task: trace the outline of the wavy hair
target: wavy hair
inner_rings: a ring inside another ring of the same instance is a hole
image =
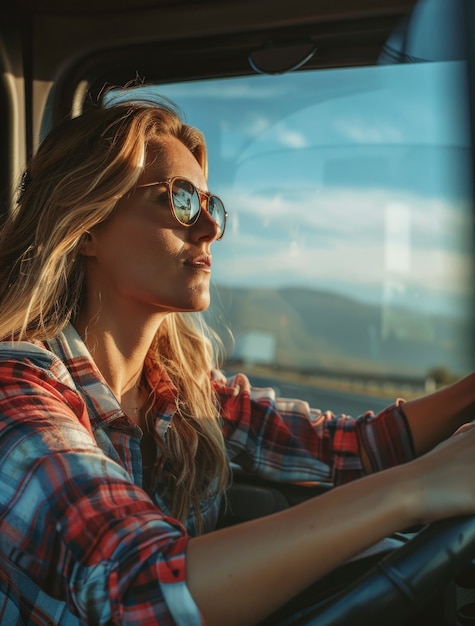
[[[160,138],[174,136],[191,151],[207,176],[207,156],[204,138],[200,131],[184,123],[173,106],[160,102],[125,102],[94,109],[58,125],[42,143],[29,164],[17,205],[8,217],[0,233],[0,339],[15,341],[44,341],[55,337],[76,316],[82,301],[85,279],[85,269],[80,247],[86,232],[109,217],[114,210],[117,200],[133,188],[144,169],[147,145],[160,145]],[[177,412],[166,440],[157,441],[162,458],[157,475],[165,465],[173,467],[173,484],[170,489],[171,511],[183,522],[193,506],[200,527],[199,503],[202,499],[226,488],[229,476],[218,409],[209,376],[215,357],[210,334],[200,314],[170,313],[161,325],[144,363],[144,380],[146,368],[164,368],[178,390]],[[149,388],[150,400],[147,404],[147,418],[153,413],[154,388]]]

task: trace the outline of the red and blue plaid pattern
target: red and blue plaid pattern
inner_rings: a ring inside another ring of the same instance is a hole
[[[0,343],[0,624],[58,624],[70,626],[82,624],[147,624],[200,626],[204,623],[186,585],[186,545],[195,528],[193,512],[184,526],[171,516],[167,502],[160,493],[146,493],[142,488],[140,429],[127,419],[72,326],[45,347],[28,343]],[[375,470],[413,458],[410,436],[401,408],[394,404],[377,417],[368,414],[358,419],[313,411],[304,401],[276,399],[271,389],[252,389],[246,376],[239,375],[227,381],[220,375],[213,382],[222,408],[223,428],[229,460],[258,475],[273,480],[293,482],[329,480],[337,484],[362,476],[357,437],[363,442]],[[170,382],[163,376],[164,395],[156,404],[156,430],[164,437],[176,407]],[[208,531],[214,526],[221,499],[217,497],[203,503],[202,511]]]

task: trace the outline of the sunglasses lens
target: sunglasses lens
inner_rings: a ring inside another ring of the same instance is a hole
[[[182,179],[174,179],[171,191],[174,213],[179,222],[185,225],[192,225],[196,220],[200,211],[200,201],[199,196],[194,186],[189,181]]]
[[[198,218],[200,213],[201,203],[200,195],[194,185],[186,179],[174,178],[171,190],[174,214],[178,221],[185,225],[193,225]],[[216,196],[210,194],[207,208],[210,216],[216,223],[218,227],[218,238],[221,238],[224,232],[226,217],[226,212],[222,201]]]
[[[217,225],[219,230],[218,235],[219,239],[223,235],[225,226],[226,214],[224,206],[221,200],[216,196],[211,195],[209,199],[208,210],[210,215]]]

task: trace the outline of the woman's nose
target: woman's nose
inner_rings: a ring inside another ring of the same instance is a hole
[[[211,240],[215,240],[219,238],[220,234],[219,226],[218,225],[211,215],[208,209],[209,201],[209,197],[205,195],[200,195],[200,200],[201,210],[198,219],[191,230],[197,233],[199,238],[205,237]]]

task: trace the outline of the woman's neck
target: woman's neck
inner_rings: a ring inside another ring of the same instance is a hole
[[[99,317],[85,323],[84,316],[79,315],[75,321],[75,327],[84,342],[102,375],[126,413],[133,419],[144,400],[144,391],[142,378],[144,362],[159,326],[156,322],[141,325],[130,323],[119,326],[114,319],[111,323]]]

